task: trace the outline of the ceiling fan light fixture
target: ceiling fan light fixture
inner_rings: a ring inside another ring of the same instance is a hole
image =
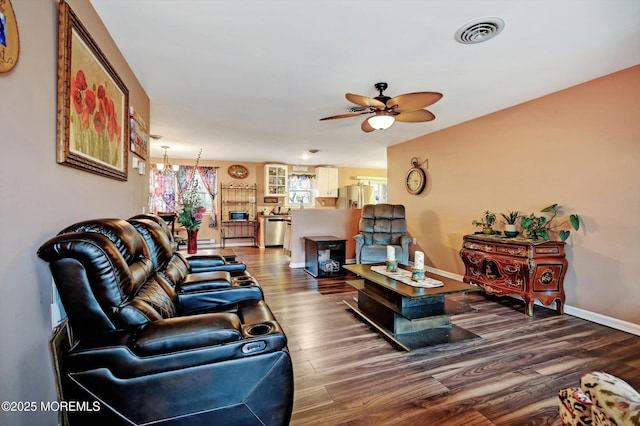
[[[386,113],[378,113],[368,119],[368,124],[373,128],[377,130],[383,130],[387,129],[392,126],[395,120],[393,116]]]

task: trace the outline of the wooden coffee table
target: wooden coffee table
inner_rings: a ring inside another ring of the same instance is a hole
[[[477,291],[481,291],[479,287],[427,272],[428,277],[444,282],[444,286],[433,288],[421,288],[408,285],[371,270],[371,264],[350,264],[343,267],[363,279],[347,281],[347,283],[358,290],[358,295],[354,302],[345,300],[344,303],[360,317],[401,348],[408,351],[419,348],[454,342],[478,337],[477,335],[451,323],[451,315],[477,311],[469,306],[449,299],[447,295]]]

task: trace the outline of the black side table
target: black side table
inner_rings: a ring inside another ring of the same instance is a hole
[[[309,236],[305,238],[305,271],[315,277],[319,278],[324,277],[343,276],[345,273],[342,267],[345,263],[346,251],[346,239],[330,236]]]

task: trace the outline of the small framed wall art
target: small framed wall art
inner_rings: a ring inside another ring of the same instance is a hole
[[[147,159],[148,146],[149,142],[149,133],[147,125],[138,112],[134,110],[133,106],[130,106],[130,130],[131,134],[130,139],[130,150],[143,160]]]

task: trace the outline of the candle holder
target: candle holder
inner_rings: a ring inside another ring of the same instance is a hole
[[[423,268],[414,268],[412,269],[412,273],[411,280],[413,281],[420,282],[425,280],[426,276],[425,275],[425,271],[427,271]]]
[[[386,263],[386,272],[396,272],[398,267],[398,261],[397,259],[393,260],[388,260],[387,258]]]

